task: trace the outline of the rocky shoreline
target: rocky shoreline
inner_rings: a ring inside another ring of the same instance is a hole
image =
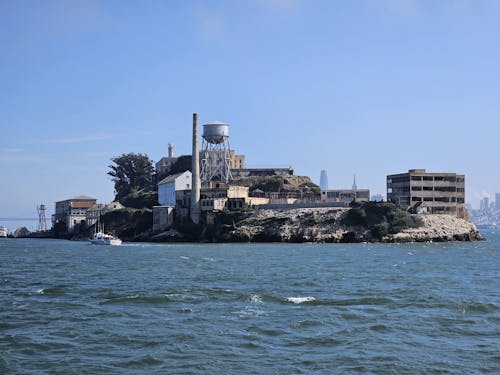
[[[239,220],[234,220],[230,223],[221,223],[211,226],[204,226],[199,232],[196,238],[191,237],[187,232],[173,229],[153,236],[149,240],[161,242],[194,241],[205,242],[271,242],[294,243],[312,242],[321,243],[376,242],[390,243],[401,242],[432,242],[455,241],[474,241],[483,239],[476,227],[471,222],[448,215],[412,215],[419,223],[418,227],[404,229],[395,233],[388,233],[382,236],[374,235],[373,229],[361,226],[347,226],[344,219],[349,210],[345,208],[293,208],[291,209],[268,209],[258,210],[244,214]]]

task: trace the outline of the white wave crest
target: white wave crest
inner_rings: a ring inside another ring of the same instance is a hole
[[[35,292],[39,294],[44,294],[45,291],[42,287],[41,289],[39,289]]]
[[[301,304],[301,303],[314,301],[317,300],[313,297],[307,296],[305,297],[286,297],[285,299],[286,301],[291,302],[295,304]]]
[[[252,295],[249,297],[249,301],[253,303],[261,303],[262,301],[262,300],[261,296],[257,295]]]

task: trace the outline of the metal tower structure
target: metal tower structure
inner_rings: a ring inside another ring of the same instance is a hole
[[[232,176],[230,166],[229,125],[216,121],[203,125],[203,137],[201,153],[201,179],[202,183],[207,183],[213,180],[228,182],[232,180]]]
[[[37,206],[38,218],[39,218],[38,223],[38,230],[39,232],[46,231],[47,229],[46,225],[46,221],[45,212],[46,208],[44,204],[39,205],[41,206]]]

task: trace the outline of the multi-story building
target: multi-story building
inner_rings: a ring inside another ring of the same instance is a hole
[[[86,212],[86,223],[89,227],[94,225],[101,219],[99,218],[109,212],[120,209],[125,208],[122,204],[117,201],[114,201],[106,205],[102,204],[95,204],[88,208]]]
[[[59,222],[64,222],[66,225],[66,229],[68,232],[72,232],[75,225],[85,222],[87,210],[96,204],[96,199],[86,196],[77,196],[65,200],[56,202],[55,205],[55,213],[52,217],[52,224],[54,225]]]
[[[155,164],[155,168],[157,176],[163,176],[168,175],[171,169],[173,164],[177,161],[177,158],[173,156],[173,152],[174,148],[172,144],[168,144],[168,155],[167,157],[163,157]]]
[[[387,200],[398,204],[407,209],[414,208],[416,212],[435,214],[449,214],[464,218],[468,216],[465,207],[465,176],[454,173],[434,173],[426,172],[425,169],[411,169],[406,173],[390,175],[387,176]]]
[[[170,175],[158,183],[158,199],[160,206],[153,206],[153,230],[158,231],[165,230],[173,224],[174,216],[174,208],[176,205],[176,197],[179,191],[191,191],[192,175],[191,171],[184,171],[186,172]]]
[[[246,168],[245,161],[245,155],[236,155],[234,150],[230,150],[229,152],[230,156],[230,168],[233,169],[244,169]]]
[[[500,210],[500,193],[495,193],[495,208],[496,210]]]
[[[175,192],[179,190],[191,190],[192,174],[190,171],[185,171],[185,172],[172,175],[167,177],[158,183],[158,200],[161,206],[175,206],[176,202],[176,196]]]
[[[354,201],[359,202],[366,202],[370,200],[370,193],[369,189],[333,189],[329,190],[321,190],[321,202],[326,203],[344,203],[346,206],[350,203]]]

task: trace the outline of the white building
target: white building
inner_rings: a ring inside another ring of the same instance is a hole
[[[80,224],[86,220],[86,213],[89,208],[96,204],[96,199],[88,196],[77,196],[65,200],[56,202],[55,207],[55,214],[51,216],[53,225],[59,222],[64,222],[66,225],[66,229],[68,232],[72,232],[77,224]]]
[[[185,172],[177,174],[172,175],[167,177],[158,183],[158,199],[160,206],[175,206],[176,202],[176,197],[175,192],[179,190],[187,190],[191,189],[191,185],[192,175],[190,171],[185,171]]]
[[[153,231],[157,232],[158,231],[165,230],[173,224],[174,214],[174,208],[176,205],[176,192],[191,190],[192,173],[189,171],[185,171],[185,172],[168,176],[158,183],[158,199],[160,206],[153,206]]]

